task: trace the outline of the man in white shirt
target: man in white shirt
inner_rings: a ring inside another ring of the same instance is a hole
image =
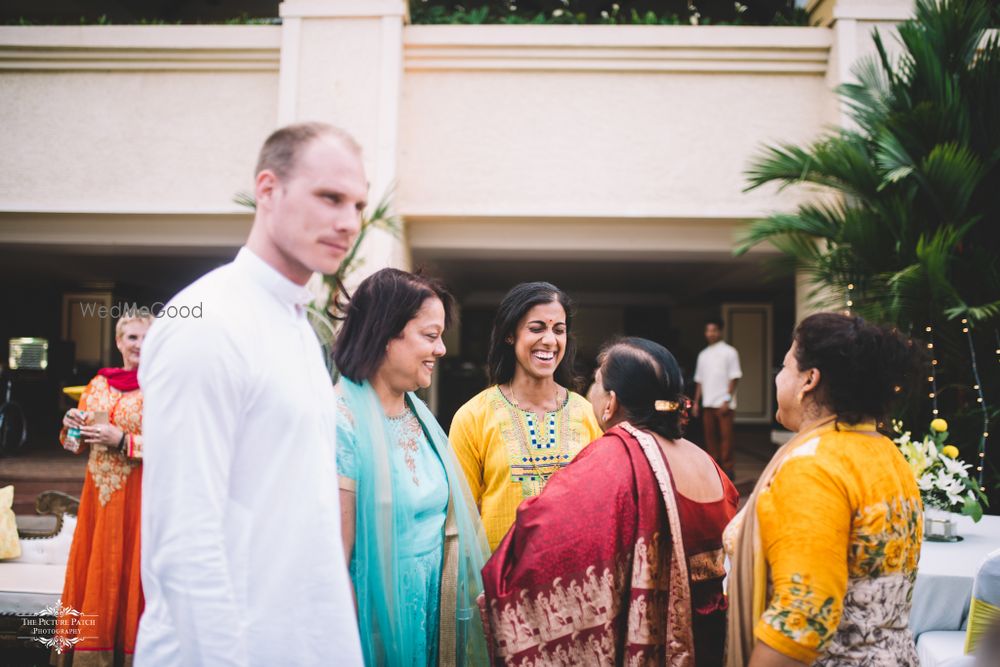
[[[735,395],[738,379],[742,377],[738,351],[722,340],[723,324],[718,320],[711,320],[706,323],[704,336],[709,345],[698,354],[694,379],[696,384],[693,411],[695,418],[702,414],[705,445],[707,451],[717,462],[732,480],[734,476],[734,464],[732,448],[734,411],[736,407]]]
[[[305,307],[312,297],[305,285],[313,272],[334,273],[358,234],[368,188],[358,145],[344,132],[322,123],[289,126],[273,133],[260,152],[255,183],[256,213],[248,241],[232,262],[204,276],[178,294],[163,312],[189,312],[180,307],[201,305],[200,317],[157,319],[146,340],[139,380],[144,392],[144,453],[141,562],[145,602],[134,662],[138,666],[262,665],[363,665],[349,579],[341,539],[335,448],[336,401],[319,343],[307,321]]]

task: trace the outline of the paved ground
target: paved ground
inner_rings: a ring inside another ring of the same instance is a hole
[[[740,503],[741,507],[752,491],[757,480],[777,448],[771,442],[771,425],[764,426],[737,426],[735,436],[735,483],[740,495]]]

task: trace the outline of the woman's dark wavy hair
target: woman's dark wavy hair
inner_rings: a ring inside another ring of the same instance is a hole
[[[341,374],[355,382],[372,379],[384,360],[389,341],[399,336],[409,321],[413,319],[428,298],[438,298],[444,306],[446,328],[451,324],[454,299],[438,280],[416,273],[411,273],[387,267],[371,275],[360,284],[344,308],[344,322],[334,344],[333,353],[334,364]]]
[[[912,345],[898,331],[869,323],[860,317],[834,313],[818,313],[804,319],[794,331],[793,340],[796,346],[796,360],[799,370],[818,369],[821,377],[816,400],[837,415],[840,422],[859,423],[867,419],[884,419],[895,400],[913,385],[918,368],[919,355]]]
[[[566,314],[567,341],[563,358],[553,375],[556,382],[569,389],[577,388],[573,370],[576,352],[576,343],[572,334],[573,304],[567,294],[553,284],[546,282],[529,282],[519,284],[510,290],[502,300],[493,323],[488,358],[488,372],[490,386],[507,383],[512,380],[517,365],[513,345],[507,342],[508,338],[513,336],[518,323],[531,308],[537,305],[557,302],[561,304]]]
[[[682,438],[684,429],[682,416],[685,409],[686,397],[682,394],[683,380],[679,366],[674,356],[662,345],[644,338],[626,337],[611,342],[603,348],[598,358],[601,370],[602,387],[607,391],[614,391],[627,420],[635,427],[651,431],[671,440]],[[672,411],[657,411],[655,405],[658,400],[674,402],[679,408]]]

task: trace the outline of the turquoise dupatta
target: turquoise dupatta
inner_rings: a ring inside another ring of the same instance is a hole
[[[416,631],[420,620],[403,611],[405,601],[401,595],[400,544],[410,532],[414,517],[395,501],[391,473],[389,428],[379,399],[368,382],[356,383],[342,376],[338,389],[354,419],[358,469],[354,561],[360,630],[366,661],[371,665],[410,665],[414,663],[413,646],[407,639]],[[451,449],[446,435],[426,405],[411,392],[405,397],[420,422],[428,441],[440,458],[448,480],[449,496],[443,539],[444,549],[440,590],[438,665],[477,666],[489,663],[477,599],[482,590],[481,570],[490,555],[479,515],[465,479]]]

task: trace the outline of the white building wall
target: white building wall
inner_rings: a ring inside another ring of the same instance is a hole
[[[253,163],[261,141],[279,124],[295,120],[327,120],[354,132],[365,147],[373,200],[396,184],[396,210],[410,222],[403,242],[375,234],[366,250],[365,273],[387,264],[406,265],[409,244],[473,253],[532,230],[565,251],[730,252],[734,234],[747,219],[793,206],[804,193],[769,189],[744,193],[747,162],[764,143],[807,141],[840,118],[833,88],[856,57],[871,50],[865,32],[907,14],[907,0],[884,0],[873,5],[850,0],[818,3],[824,26],[809,28],[634,26],[405,26],[405,0],[290,0],[282,5],[283,26],[152,26],[0,27],[0,243],[36,245],[118,241],[138,248],[238,244],[251,218],[231,201],[235,192],[251,189]]]
[[[456,215],[521,217],[542,216],[696,218],[751,217],[793,201],[770,190],[744,194],[747,161],[766,141],[809,141],[832,116],[835,106],[824,81],[831,35],[828,29],[525,26],[515,27],[415,26],[407,30],[401,123],[399,209],[407,215],[425,217]]]
[[[92,26],[0,28],[0,113],[5,131],[0,134],[0,212],[197,212],[238,210],[231,200],[236,191],[249,189],[257,148],[276,123],[280,28],[265,26]]]

